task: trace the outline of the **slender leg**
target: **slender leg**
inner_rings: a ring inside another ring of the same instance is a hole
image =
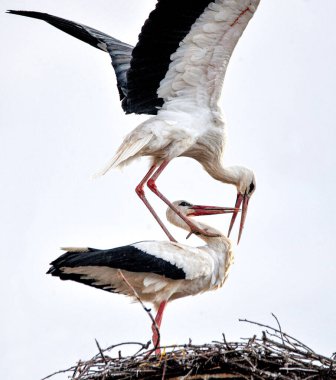
[[[155,318],[155,322],[159,330],[160,330],[160,328],[162,320],[164,310],[167,304],[167,301],[162,301],[164,302],[161,302],[157,313]],[[154,323],[152,326],[152,330],[153,334],[152,339],[154,347],[159,346],[160,344],[159,337],[156,329]],[[161,351],[158,347],[155,351],[156,356],[161,354]]]
[[[155,170],[157,166],[157,164],[153,164],[145,176],[142,180],[137,186],[135,190],[138,195],[140,198],[144,203],[154,217],[165,233],[169,239],[170,241],[177,242],[174,238],[170,233],[157,214],[153,208],[149,203],[145,195],[143,188],[146,183]]]
[[[160,192],[158,190],[155,182],[159,176],[166,167],[170,161],[171,160],[164,160],[162,163],[155,172],[150,178],[147,182],[147,185],[150,189],[152,191],[172,209],[190,228],[192,233],[198,233],[206,236],[213,237],[217,237],[218,235],[217,234],[209,233],[206,231],[198,227],[188,218],[181,213],[164,195]]]

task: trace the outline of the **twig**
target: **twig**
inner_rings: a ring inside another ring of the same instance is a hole
[[[76,366],[64,371],[59,371],[52,375],[48,376],[45,380],[56,374],[74,370],[72,380],[130,380],[151,378],[156,379],[186,379],[233,378],[261,380],[269,379],[280,380],[314,380],[321,379],[336,380],[335,357],[327,358],[306,349],[305,345],[298,343],[293,344],[294,340],[284,333],[278,322],[278,329],[256,323],[266,329],[259,338],[255,336],[236,342],[227,342],[223,333],[223,341],[214,341],[210,344],[192,344],[192,340],[183,345],[172,345],[166,347],[164,357],[149,356],[154,350],[146,351],[149,344],[130,342],[128,344],[139,344],[141,349],[136,348],[137,352],[131,356],[118,355],[115,351],[113,357],[101,354],[105,351],[97,344],[99,353],[86,362],[79,362]],[[123,343],[109,347],[111,349],[127,344]]]
[[[279,370],[286,371],[296,371],[313,372],[318,373],[318,370],[314,369],[305,368],[295,367],[286,367],[284,368],[279,368]]]
[[[277,323],[280,333],[281,338],[283,345],[285,345],[284,338],[283,340],[283,335],[280,323],[278,319],[274,313],[271,313],[272,317],[273,316]]]
[[[224,333],[222,333],[222,335],[224,343],[225,344],[227,349],[230,350],[232,349],[227,342],[226,337]]]
[[[246,322],[252,324],[257,325],[261,327],[267,328],[277,332],[280,333],[280,331],[271,326],[256,322],[245,319],[239,319],[240,322]],[[287,337],[298,343],[298,344],[306,349],[306,350],[311,352],[314,353],[314,351],[309,347],[304,344],[300,341],[286,333],[283,334],[287,336]]]
[[[165,380],[166,371],[167,367],[167,355],[165,355],[165,357],[163,369],[162,376],[161,380]]]
[[[102,358],[105,363],[106,365],[107,363],[107,361],[104,355],[98,342],[96,338],[95,340],[96,344],[98,348],[100,354]]]
[[[131,342],[125,342],[113,345],[110,346],[102,350],[103,352],[110,351],[117,347],[124,346],[133,345],[137,345],[141,346],[141,349],[145,348],[146,350],[148,347],[148,343],[144,344],[139,342],[135,342],[129,341]]]
[[[150,309],[146,308],[146,307],[140,298],[138,294],[134,288],[129,282],[124,275],[120,269],[118,269],[118,273],[123,280],[128,286],[132,291],[134,295],[140,304],[151,320],[154,327],[156,331],[158,338],[154,347],[153,351],[154,351],[158,348],[160,340],[160,332],[156,322],[152,314],[151,313]]]
[[[72,375],[73,380],[74,379],[76,375],[78,370],[79,370],[81,363],[81,361],[79,360],[77,365]]]
[[[41,380],[45,380],[50,378],[56,375],[60,374],[65,373],[76,370],[78,367],[79,366],[74,367],[74,366],[64,370],[60,370],[49,375],[41,379]]]

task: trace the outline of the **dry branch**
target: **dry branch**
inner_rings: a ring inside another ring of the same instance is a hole
[[[146,308],[146,307],[142,301],[138,294],[134,288],[126,278],[120,269],[118,269],[118,273],[119,275],[129,288],[130,288],[138,302],[139,302],[143,309],[147,314],[151,320],[154,327],[156,331],[158,339],[153,349],[153,350],[148,353],[149,355],[157,349],[160,341],[160,332],[156,322],[152,314],[151,313],[150,309]]]
[[[165,347],[165,353],[161,358],[151,355],[152,350],[148,350],[148,344],[133,342],[118,344],[102,350],[98,344],[99,353],[91,359],[85,362],[81,362],[69,369],[56,373],[68,373],[70,379],[75,380],[168,379],[182,380],[217,379],[241,379],[252,380],[256,379],[303,380],[336,380],[336,361],[334,356],[330,358],[318,354],[301,342],[283,331],[277,319],[274,315],[278,328],[247,320],[242,321],[258,325],[264,329],[259,339],[255,334],[252,338],[243,339],[239,342],[227,342],[223,333],[223,341],[215,341],[210,344],[199,345],[189,344]],[[140,347],[133,356],[124,357],[112,351],[122,345],[139,345]]]

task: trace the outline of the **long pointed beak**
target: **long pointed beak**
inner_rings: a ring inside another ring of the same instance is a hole
[[[239,208],[220,207],[214,206],[194,205],[189,208],[194,211],[192,213],[188,213],[188,216],[196,216],[213,215],[231,213],[237,214],[240,211]]]
[[[237,209],[239,209],[242,203],[242,209],[239,232],[238,236],[238,240],[237,244],[239,244],[242,234],[247,214],[248,205],[250,197],[248,195],[239,193],[238,192],[235,207]],[[231,220],[228,233],[228,237],[229,237],[234,224],[237,216],[239,212],[234,212],[232,217]]]

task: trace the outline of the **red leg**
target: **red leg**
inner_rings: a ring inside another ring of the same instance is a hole
[[[157,166],[157,164],[153,164],[145,176],[142,180],[137,186],[135,190],[138,195],[140,198],[144,203],[154,217],[165,233],[169,239],[170,241],[177,242],[174,238],[170,233],[157,214],[153,208],[149,203],[145,195],[143,188],[145,184],[153,173]]]
[[[158,329],[160,330],[160,328],[162,320],[164,310],[167,304],[167,301],[162,301],[164,302],[161,302],[157,313],[155,318],[155,322]],[[152,330],[153,334],[152,339],[154,347],[158,347],[159,347],[160,343],[160,339],[157,331],[154,324],[152,324]],[[155,351],[156,355],[160,355],[161,353],[160,349],[158,348]]]
[[[188,218],[179,211],[162,193],[158,191],[157,187],[155,182],[159,176],[166,167],[170,161],[171,160],[164,160],[162,163],[155,172],[149,179],[147,182],[147,186],[176,213],[190,228],[192,233],[198,233],[206,236],[213,237],[217,237],[218,235],[217,234],[209,233],[206,231],[198,227]]]

